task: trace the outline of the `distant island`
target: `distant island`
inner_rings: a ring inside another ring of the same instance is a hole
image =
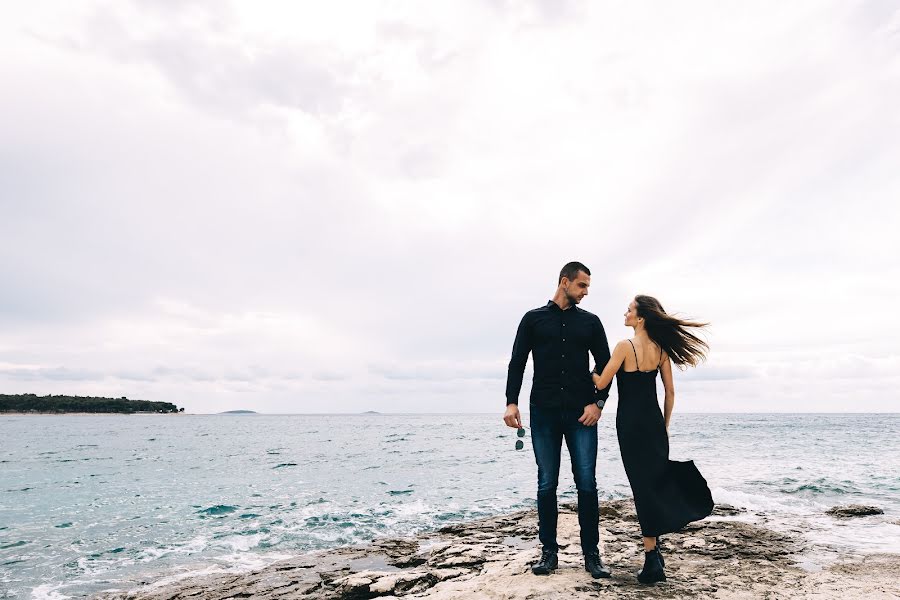
[[[115,398],[54,395],[38,396],[34,394],[26,394],[10,395],[0,394],[0,413],[8,412],[37,413],[111,413],[124,414],[147,413],[179,413],[185,410],[169,402],[158,402],[142,400],[131,400],[126,397]]]
[[[232,410],[230,411],[225,411],[217,414],[259,414],[255,411],[249,410]]]
[[[376,411],[373,411],[369,410],[371,411],[366,411],[361,414],[381,415],[379,414],[382,414]]]

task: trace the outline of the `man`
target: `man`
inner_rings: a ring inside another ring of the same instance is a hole
[[[558,515],[556,490],[558,482],[562,439],[566,440],[572,463],[572,469],[578,494],[578,515],[581,545],[586,569],[594,578],[611,577],[599,555],[599,507],[595,474],[598,441],[596,426],[609,392],[609,386],[601,390],[595,390],[590,374],[588,351],[601,370],[611,357],[603,325],[597,316],[576,306],[588,293],[591,271],[580,262],[569,262],[561,270],[555,295],[547,305],[527,312],[520,322],[509,362],[504,421],[510,427],[522,427],[518,400],[529,351],[533,356],[534,377],[530,398],[531,439],[538,468],[538,486],[537,499],[540,540],[542,544],[541,558],[531,569],[537,575],[549,575],[558,565],[557,523]]]

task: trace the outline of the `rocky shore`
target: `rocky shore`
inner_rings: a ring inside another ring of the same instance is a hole
[[[524,511],[446,527],[435,533],[409,539],[381,539],[366,547],[348,547],[313,553],[277,562],[253,573],[217,574],[183,579],[163,585],[149,583],[134,590],[105,592],[94,597],[106,600],[215,600],[233,598],[284,599],[339,599],[398,598],[460,599],[697,598],[773,599],[790,598],[900,598],[900,555],[870,555],[859,561],[838,563],[814,573],[798,568],[794,559],[804,550],[801,540],[729,517],[740,512],[732,507],[718,505],[713,517],[663,538],[661,546],[666,562],[667,582],[649,586],[638,585],[634,576],[643,558],[633,506],[629,500],[603,503],[601,511],[601,555],[614,574],[610,579],[593,580],[584,570],[578,540],[578,526],[574,506],[562,505],[559,522],[560,568],[550,576],[540,577],[530,574],[529,565],[539,555],[535,510]]]

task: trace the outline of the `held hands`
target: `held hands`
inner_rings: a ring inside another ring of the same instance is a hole
[[[601,387],[600,385],[601,379],[600,375],[597,374],[592,372],[592,378],[594,386],[599,389]]]
[[[602,413],[601,409],[596,404],[592,403],[585,406],[583,414],[579,419],[579,422],[586,426],[590,427],[596,425],[600,418]]]
[[[520,412],[519,413],[518,405],[514,404],[508,404],[503,419],[506,425],[513,428],[522,428]]]

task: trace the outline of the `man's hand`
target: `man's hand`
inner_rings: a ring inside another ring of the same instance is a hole
[[[506,425],[513,428],[522,428],[520,412],[517,404],[508,404],[503,418]]]
[[[586,426],[590,427],[596,425],[600,418],[602,413],[601,409],[596,404],[592,403],[585,406],[583,414],[579,419],[579,422]]]

